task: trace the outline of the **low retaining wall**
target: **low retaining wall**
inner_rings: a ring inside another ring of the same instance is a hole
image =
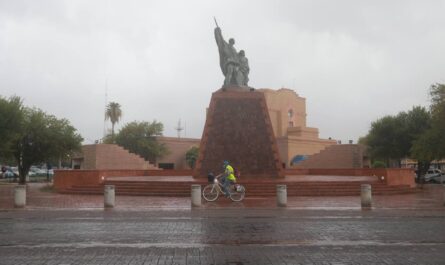
[[[121,177],[144,176],[191,176],[193,172],[192,170],[55,170],[54,181],[54,186],[57,191],[61,191],[69,187],[77,185],[100,185],[103,181],[102,177],[106,177],[117,176]]]
[[[414,187],[416,186],[415,181],[415,173],[413,169],[386,169],[386,173],[385,180],[387,184],[387,185],[391,186],[396,185],[409,185],[410,187]]]
[[[118,176],[122,177],[141,176],[158,176],[162,178],[162,176],[193,176],[193,170],[56,170],[54,178],[54,186],[57,191],[61,191],[72,186],[79,185],[100,185],[103,181],[102,177]],[[285,169],[285,175],[304,175],[349,176],[376,176],[380,177],[381,181],[390,186],[403,185],[408,185],[415,188],[414,169],[405,169],[393,168],[387,169],[353,168],[351,169]]]
[[[411,187],[415,187],[415,174],[414,169],[406,168],[351,168],[349,169],[286,169],[285,172],[286,175],[315,175],[346,176],[374,176],[383,177],[383,182],[390,186],[401,185],[408,185]]]

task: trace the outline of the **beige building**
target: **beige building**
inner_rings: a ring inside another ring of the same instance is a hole
[[[320,139],[318,129],[306,126],[306,100],[290,89],[283,88],[278,90],[266,89],[258,89],[257,91],[264,93],[275,137],[276,137],[279,151],[283,166],[287,168],[294,167],[299,160],[304,159],[308,156],[316,154],[330,146],[336,144],[335,140]],[[82,154],[73,159],[73,167],[84,169],[142,169],[153,168],[153,165],[144,162],[142,158],[131,153],[116,145],[95,144],[97,145],[87,145],[83,147]],[[189,169],[184,156],[191,147],[200,145],[200,139],[169,137],[156,137],[159,142],[165,144],[169,150],[169,154],[157,161],[156,166],[160,168],[171,169]]]
[[[157,165],[159,168],[170,169],[187,169],[189,168],[186,162],[185,155],[188,150],[194,146],[199,147],[200,139],[170,137],[160,136],[162,137],[157,137],[158,142],[165,144],[168,150],[169,150],[169,154],[162,158],[157,160]]]
[[[284,88],[279,90],[265,89],[256,90],[264,93],[275,137],[276,137],[281,159],[285,167],[292,167],[292,160],[315,154],[329,146],[336,144],[335,140],[320,139],[318,129],[306,126],[306,105],[305,98],[300,97],[294,90]],[[164,137],[158,137],[159,141],[166,144],[171,153],[165,157],[158,161],[158,166],[165,168],[183,169],[188,168],[185,162],[185,153],[193,146],[199,146],[200,139]]]
[[[306,120],[306,99],[301,97],[294,91],[290,89],[283,88],[278,90],[266,89],[258,89],[264,93],[272,125],[277,142],[282,162],[285,163],[285,168],[290,167],[300,158],[315,154],[329,146],[336,144],[335,140],[320,139],[318,128],[307,127]]]

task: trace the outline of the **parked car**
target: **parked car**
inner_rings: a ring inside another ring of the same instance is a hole
[[[14,167],[4,166],[3,166],[1,170],[0,175],[1,177],[6,179],[9,178],[13,178],[18,176],[18,172],[14,171]]]
[[[425,181],[426,182],[439,183],[441,182],[441,178],[443,174],[440,169],[429,169],[425,175],[424,177]]]

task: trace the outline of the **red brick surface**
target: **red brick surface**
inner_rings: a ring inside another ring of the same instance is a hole
[[[161,178],[164,176],[191,176],[193,171],[191,170],[127,170],[124,169],[120,170],[55,170],[54,182],[54,186],[56,190],[61,191],[65,190],[70,187],[77,185],[99,185],[103,183],[102,177],[117,176],[121,177],[144,176],[157,176]]]
[[[195,176],[205,177],[209,172],[218,173],[222,170],[222,161],[229,160],[232,165],[241,172],[243,177],[253,177],[257,178],[268,177],[277,177],[282,176],[281,169],[281,163],[278,152],[276,141],[271,124],[263,92],[258,92],[217,91],[213,93],[207,117],[200,148],[200,154],[197,162]]]
[[[27,205],[25,209],[48,208],[82,209],[87,208],[103,208],[103,195],[82,195],[60,194],[53,192],[44,192],[39,190],[48,184],[28,184],[27,191]],[[444,188],[440,185],[425,185],[418,192],[400,195],[381,195],[373,196],[373,208],[398,208],[421,209],[428,209],[435,208],[444,209],[443,200]],[[152,208],[160,209],[179,208],[190,208],[191,202],[189,197],[156,197],[134,196],[123,196],[117,195],[116,200],[116,208],[124,210]],[[360,196],[336,196],[332,197],[288,197],[288,208],[307,208],[326,209],[330,208],[345,209],[360,209]],[[210,203],[203,201],[203,208],[209,208],[232,207],[234,208],[257,207],[261,208],[276,207],[276,200],[270,197],[258,198],[260,197],[247,197],[243,202],[235,203],[225,198],[219,198],[217,201]],[[0,185],[0,209],[13,209],[13,190],[14,184],[10,185]]]

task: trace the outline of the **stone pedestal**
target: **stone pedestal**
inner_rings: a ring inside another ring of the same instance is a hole
[[[277,206],[282,207],[286,207],[287,205],[287,186],[285,185],[276,185],[276,192],[277,202]]]
[[[194,177],[207,177],[209,172],[217,174],[223,171],[223,161],[228,160],[233,167],[240,172],[241,178],[273,178],[282,177],[282,166],[278,151],[277,145],[266,104],[265,98],[263,93],[247,89],[227,88],[213,93],[207,115],[206,122],[200,146],[200,151],[195,170]]]
[[[371,207],[372,205],[372,189],[370,184],[362,184],[361,187],[361,206],[367,208]]]
[[[191,203],[192,207],[197,207],[201,206],[201,185],[191,185]]]
[[[115,186],[113,185],[105,185],[104,188],[104,207],[107,208],[113,208],[115,205]]]
[[[18,208],[22,208],[26,206],[26,185],[18,185],[14,187],[14,207]]]

